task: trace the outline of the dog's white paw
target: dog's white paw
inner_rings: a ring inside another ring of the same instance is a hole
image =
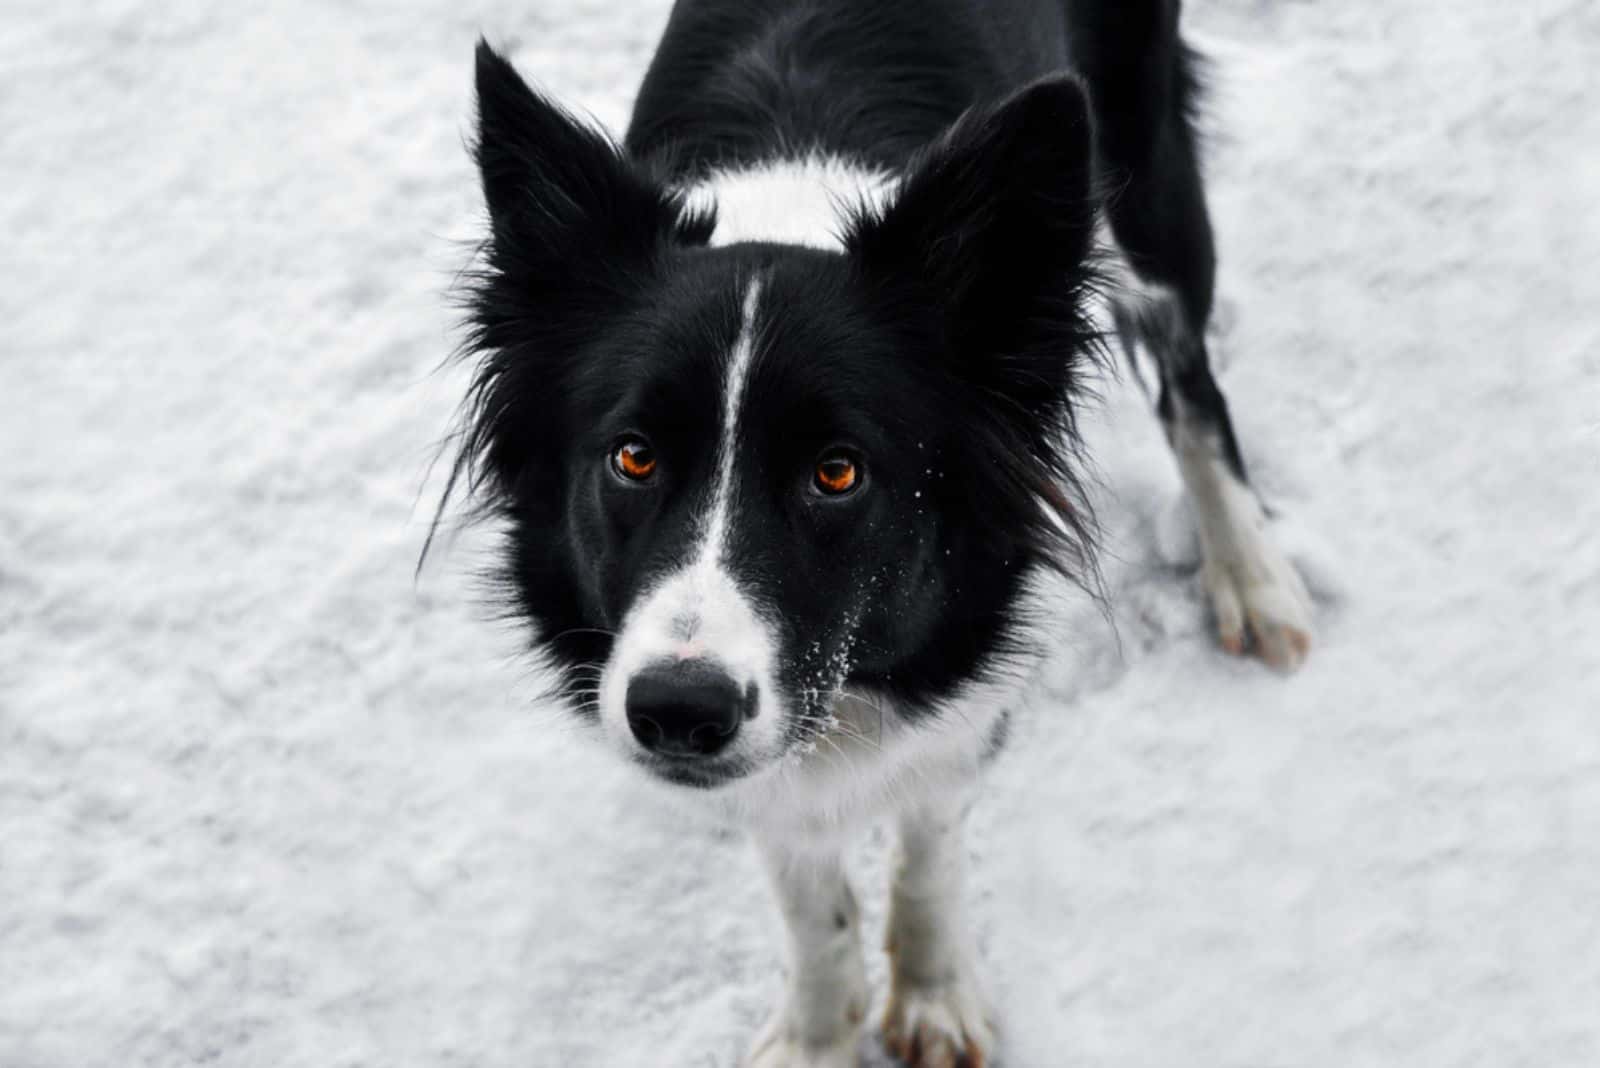
[[[792,1037],[776,1036],[754,1047],[745,1062],[747,1068],[857,1068],[859,1061],[857,1054],[857,1044],[854,1038],[819,1047],[805,1045]]]
[[[1272,668],[1289,674],[1299,669],[1309,654],[1313,636],[1311,598],[1296,568],[1258,525],[1238,531],[1222,547],[1208,547],[1200,575],[1214,612],[1222,649],[1234,655],[1243,655],[1251,649]]]
[[[858,1055],[859,1020],[844,1033],[816,1042],[792,1030],[787,1012],[779,1012],[769,1023],[751,1047],[744,1063],[747,1068],[858,1068]]]
[[[887,1050],[911,1068],[982,1068],[990,1062],[997,1041],[990,1013],[975,983],[961,975],[951,982],[935,986],[912,985],[894,981],[883,1023],[883,1035]]]
[[[804,1003],[796,1000],[805,996],[805,992],[791,990],[783,1003],[771,1017],[751,1047],[745,1059],[746,1068],[854,1068],[858,1063],[858,1043],[867,1012],[868,998],[864,971],[852,970],[838,977],[839,987],[826,992],[835,1007],[827,1011],[823,998],[818,997]],[[798,1010],[802,1007],[809,1009],[804,1015]]]

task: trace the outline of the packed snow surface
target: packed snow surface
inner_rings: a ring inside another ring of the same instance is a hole
[[[471,44],[482,30],[544,87],[619,131],[668,7],[664,1],[209,4],[10,1],[0,18],[0,848],[0,1064],[10,1068],[106,1066],[731,1066],[780,990],[782,939],[751,849],[736,832],[665,805],[539,696],[539,678],[479,582],[491,534],[461,533],[414,582],[413,569],[440,482],[426,471],[463,390],[463,371],[438,367],[458,336],[446,296],[482,222],[468,154]],[[1208,629],[1174,468],[1132,382],[1112,385],[1095,428],[1115,620],[1063,596],[1059,641],[970,820],[973,910],[986,980],[1002,1014],[1005,1066],[1600,1065],[1600,5],[1588,0],[1190,0],[1187,26],[1215,63],[1207,123],[1210,191],[1223,256],[1216,347],[1248,460],[1319,600],[1319,642],[1305,671],[1287,680],[1218,653]],[[874,948],[882,922],[883,832],[852,856]]]

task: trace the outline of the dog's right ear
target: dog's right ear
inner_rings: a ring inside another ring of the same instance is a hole
[[[625,158],[610,140],[531,89],[507,61],[480,38],[476,53],[478,132],[475,154],[497,245],[515,241],[522,256],[541,252],[568,271],[582,266],[574,260],[633,254],[647,255],[663,241],[675,237],[682,226],[680,202]]]
[[[463,275],[462,299],[468,331],[459,352],[477,364],[458,439],[460,446],[445,498],[460,480],[484,502],[508,502],[519,486],[541,501],[559,502],[563,453],[577,429],[569,424],[562,403],[567,372],[618,303],[627,301],[655,269],[667,245],[705,239],[677,198],[621,153],[609,139],[530,89],[508,62],[480,40],[476,56],[478,126],[475,150],[492,229],[475,266]]]

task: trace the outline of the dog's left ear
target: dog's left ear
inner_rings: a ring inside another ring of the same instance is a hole
[[[1095,276],[1091,256],[1096,215],[1091,118],[1086,96],[1074,79],[1057,77],[1030,85],[997,106],[965,115],[916,165],[886,209],[865,209],[845,242],[868,301],[900,335],[913,357],[933,361],[961,387],[970,406],[961,428],[966,452],[982,462],[981,497],[975,503],[985,540],[1003,561],[1031,552],[1083,582],[1093,575],[1093,522],[1072,463],[1076,437],[1075,393],[1086,354],[1099,350],[1088,308]]]
[[[845,243],[870,286],[900,303],[909,299],[938,319],[966,373],[986,388],[1008,385],[986,380],[1022,350],[1055,349],[1056,370],[1047,379],[1061,383],[1085,324],[1083,306],[1095,220],[1091,118],[1084,92],[1073,78],[1061,76],[1032,84],[996,106],[967,114],[920,160],[886,209],[859,217]],[[1014,387],[1028,393],[1026,377],[1043,368],[1020,368]]]

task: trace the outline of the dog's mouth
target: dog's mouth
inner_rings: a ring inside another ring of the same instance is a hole
[[[682,757],[640,753],[634,756],[634,761],[652,776],[673,785],[698,790],[714,790],[745,777],[754,769],[748,761],[739,759],[709,759],[701,757]]]

